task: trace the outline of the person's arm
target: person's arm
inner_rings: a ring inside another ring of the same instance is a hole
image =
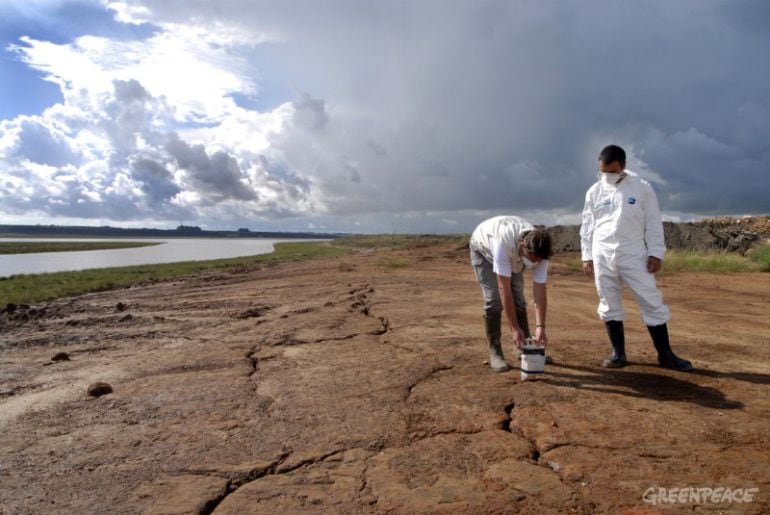
[[[649,273],[655,273],[660,270],[665,253],[665,240],[662,221],[658,201],[655,193],[653,189],[650,185],[646,185],[646,194],[644,199],[645,219],[645,243],[647,247],[647,269]]]
[[[507,277],[502,275],[497,275],[498,290],[500,294],[503,310],[508,321],[516,347],[520,349],[524,345],[526,336],[517,322],[516,312],[511,287],[511,277]]]
[[[503,242],[494,239],[490,241],[493,261],[493,271],[496,275],[498,287],[498,291],[503,305],[503,309],[510,326],[515,345],[519,348],[524,344],[525,336],[523,330],[518,326],[511,286],[511,278],[512,272],[511,261],[508,250]]]
[[[538,343],[544,346],[548,343],[545,329],[547,308],[547,290],[545,282],[541,283],[533,282],[533,293],[535,305],[536,325],[535,337]]]
[[[584,206],[582,214],[582,221],[580,229],[581,245],[582,269],[585,274],[589,275],[593,275],[592,244],[594,225],[594,218],[592,208],[592,202],[590,196],[591,189],[586,193]]]

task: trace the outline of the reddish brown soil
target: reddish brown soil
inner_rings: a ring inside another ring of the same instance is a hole
[[[715,275],[682,273],[659,278],[673,317],[670,327],[675,350],[695,363],[696,372],[681,373],[660,369],[634,303],[628,300],[627,339],[632,366],[613,372],[597,366],[609,348],[595,309],[593,282],[557,263],[549,283],[549,335],[556,364],[547,366],[545,380],[521,383],[518,370],[497,375],[487,367],[480,294],[464,252],[450,247],[362,255],[271,267],[87,295],[50,303],[27,319],[4,320],[0,337],[0,513],[374,513],[618,513],[689,512],[770,513],[770,274]],[[648,488],[758,488],[753,503],[649,505],[642,498]],[[86,394],[88,385],[100,381],[111,384],[113,392],[94,399]],[[70,360],[50,361],[60,351],[68,352]],[[509,339],[505,342],[509,362],[515,355]]]

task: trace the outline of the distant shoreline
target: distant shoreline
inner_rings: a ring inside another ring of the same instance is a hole
[[[139,248],[161,244],[161,242],[129,242],[131,241],[119,242],[104,240],[106,241],[90,242],[75,241],[69,242],[35,241],[33,242],[0,242],[0,255],[8,255],[59,252],[87,251],[94,250],[112,250],[132,248]]]
[[[181,225],[175,229],[127,228],[112,227],[37,225],[0,225],[0,237],[7,238],[119,238],[136,237],[151,238],[155,237],[166,238],[245,238],[268,239],[334,239],[347,235],[342,233],[266,231],[252,231],[247,228],[229,231],[214,231],[204,230],[198,227]]]

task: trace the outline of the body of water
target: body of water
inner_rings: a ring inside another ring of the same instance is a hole
[[[274,250],[273,245],[278,242],[301,241],[320,241],[314,240],[271,239],[227,239],[185,238],[181,239],[103,238],[99,239],[79,238],[55,239],[56,238],[36,239],[0,238],[4,242],[18,242],[27,241],[38,242],[63,241],[67,242],[80,241],[130,241],[159,243],[152,246],[124,249],[0,255],[0,277],[22,274],[31,274],[78,270],[188,261],[196,261],[238,257],[269,253]]]

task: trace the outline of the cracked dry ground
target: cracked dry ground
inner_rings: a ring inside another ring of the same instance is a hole
[[[678,506],[681,512],[769,513],[770,317],[770,274],[717,275],[681,274],[661,277],[660,283],[673,312],[671,327],[675,350],[692,359],[699,370],[689,374],[660,370],[632,302],[626,330],[632,367],[610,372],[597,366],[607,349],[591,280],[570,271],[557,260],[549,283],[551,352],[556,361],[542,381],[521,383],[518,371],[495,375],[486,367],[480,295],[464,251],[444,246],[422,250],[360,254],[350,257],[280,265],[86,295],[49,303],[28,321],[5,320],[0,344],[0,513],[290,513],[294,512],[491,513],[597,513],[649,508],[641,499],[648,486],[760,488],[753,504]],[[85,396],[86,385],[95,381],[109,381],[115,392],[95,399]],[[67,351],[71,361],[50,362],[52,354]]]

